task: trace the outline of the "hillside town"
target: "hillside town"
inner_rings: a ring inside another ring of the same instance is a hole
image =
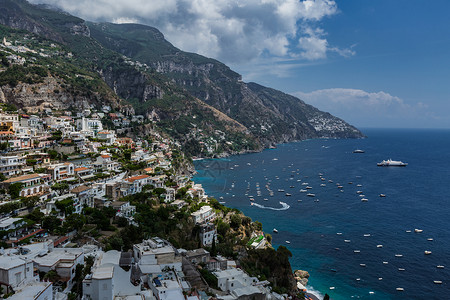
[[[2,104],[0,115],[0,175],[1,179],[0,226],[1,239],[0,262],[0,290],[4,298],[15,299],[172,299],[286,299],[288,291],[274,288],[264,276],[247,274],[241,266],[242,253],[247,249],[270,249],[271,236],[263,233],[261,224],[223,205],[207,195],[201,185],[191,181],[192,165],[180,149],[180,145],[156,131],[143,138],[130,138],[114,129],[105,129],[110,121],[119,128],[143,121],[139,115],[131,119],[104,106],[100,112],[89,108],[79,113],[47,111],[40,115],[21,114],[7,104]]]

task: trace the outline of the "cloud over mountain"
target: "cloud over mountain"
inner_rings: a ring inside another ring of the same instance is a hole
[[[328,43],[325,32],[320,27],[320,21],[339,12],[335,0],[248,0],[244,1],[226,0],[168,0],[164,1],[150,0],[117,0],[113,1],[105,0],[29,0],[33,3],[44,3],[58,7],[74,15],[93,21],[104,21],[121,23],[136,22],[156,27],[163,32],[168,40],[181,49],[198,53],[230,63],[246,62],[262,56],[295,57],[305,60],[314,60],[326,58],[327,52],[331,51],[341,55],[347,56],[353,52],[346,49],[340,50],[335,46]]]

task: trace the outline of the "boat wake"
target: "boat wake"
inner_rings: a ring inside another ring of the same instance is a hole
[[[269,207],[255,203],[252,204],[252,205],[263,209],[267,209],[279,211],[286,210],[290,208],[290,207],[287,203],[283,202],[280,201],[279,203],[283,206],[280,208]]]

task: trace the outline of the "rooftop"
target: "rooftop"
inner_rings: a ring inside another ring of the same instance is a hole
[[[137,180],[141,180],[142,179],[150,177],[147,175],[137,175],[139,176],[130,177],[125,179],[126,181],[133,182]]]
[[[12,183],[29,180],[33,179],[37,179],[41,177],[40,176],[39,174],[26,174],[28,175],[24,175],[16,177],[11,178],[4,181],[2,182],[7,183]]]
[[[92,276],[92,279],[109,279],[113,277],[114,270],[114,266],[102,266],[95,269]]]

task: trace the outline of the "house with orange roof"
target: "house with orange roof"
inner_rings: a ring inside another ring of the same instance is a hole
[[[110,145],[115,143],[116,139],[116,135],[114,131],[101,131],[97,133],[97,138],[101,140],[104,140],[106,144]]]
[[[129,188],[127,194],[127,195],[132,194],[138,193],[142,191],[142,187],[150,182],[149,181],[150,176],[146,175],[139,175],[137,176],[129,177],[123,180],[125,181],[129,184]]]
[[[94,177],[93,172],[94,174],[94,170],[90,168],[84,167],[78,167],[74,169],[74,174],[78,177],[84,180],[87,179]]]
[[[96,161],[93,164],[97,172],[108,171],[117,171],[119,170],[121,165],[117,162],[113,161],[111,155],[107,154],[101,154],[101,155],[97,157]]]

